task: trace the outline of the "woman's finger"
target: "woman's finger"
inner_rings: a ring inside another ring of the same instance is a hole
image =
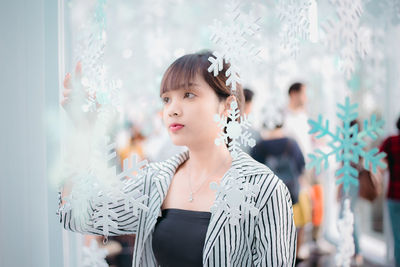
[[[82,75],[82,66],[80,61],[78,61],[75,68],[75,75],[77,80],[80,80]]]
[[[64,79],[63,84],[64,88],[68,89],[72,89],[71,80],[71,74],[69,73],[67,73]]]
[[[69,96],[71,93],[72,89],[64,89],[62,93],[63,93],[63,95],[65,98]]]
[[[61,104],[64,108],[65,106],[68,102],[69,98],[68,97],[64,97],[62,101],[61,100]]]

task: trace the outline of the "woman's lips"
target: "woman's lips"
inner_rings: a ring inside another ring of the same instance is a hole
[[[171,123],[170,127],[169,127],[172,132],[175,132],[179,130],[185,126],[181,124],[174,124],[176,123],[172,124]]]

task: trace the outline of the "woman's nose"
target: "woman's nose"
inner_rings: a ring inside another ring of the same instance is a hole
[[[175,101],[173,101],[173,104],[172,102],[168,111],[169,116],[171,117],[175,117],[180,116],[182,112],[181,111],[181,110],[179,105],[180,104]]]

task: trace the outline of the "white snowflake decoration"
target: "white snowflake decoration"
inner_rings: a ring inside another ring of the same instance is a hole
[[[106,261],[105,258],[107,256],[108,252],[106,249],[102,248],[99,247],[97,241],[94,239],[92,239],[89,247],[85,246],[83,248],[83,257],[82,266],[85,267],[107,267],[109,266]]]
[[[92,215],[95,220],[95,227],[102,227],[104,236],[108,236],[110,227],[117,228],[117,226],[114,219],[118,216],[113,211],[109,209],[109,205],[122,198],[126,211],[131,209],[134,215],[137,215],[139,209],[147,211],[148,207],[143,203],[148,199],[148,195],[144,195],[138,190],[128,191],[130,186],[138,183],[137,177],[142,174],[143,167],[148,164],[146,160],[139,161],[137,155],[131,154],[129,158],[124,159],[123,169],[118,173],[116,165],[109,167],[108,165],[110,161],[116,158],[115,143],[109,144],[109,137],[107,137],[101,142],[97,142],[97,150],[93,153],[90,168],[90,172],[74,176],[72,181],[73,187],[70,195],[64,197],[64,205],[60,206],[60,211],[73,210],[72,214],[79,222],[84,223],[88,218],[88,211],[90,200],[99,205]]]
[[[139,209],[140,210],[147,211],[150,209],[144,204],[142,203],[147,200],[148,200],[149,197],[147,195],[143,195],[139,190],[132,190],[134,191],[125,194],[124,199],[125,211],[129,211],[131,208],[134,216],[138,216]]]
[[[147,212],[148,207],[142,203],[149,198],[147,195],[143,195],[138,189],[131,192],[124,190],[131,184],[139,182],[136,178],[142,174],[143,167],[147,164],[147,160],[139,161],[137,155],[131,154],[129,158],[124,159],[122,169],[122,171],[118,173],[116,170],[116,166],[108,167],[107,165],[108,161],[116,157],[115,149],[115,143],[107,144],[109,139],[110,138],[106,138],[105,147],[102,151],[104,162],[98,166],[95,166],[99,177],[101,173],[107,173],[109,180],[102,180],[103,193],[99,199],[103,204],[97,212],[96,210],[96,218],[102,217],[96,224],[103,226],[103,235],[107,237],[109,226],[113,227],[118,226],[112,220],[116,215],[108,211],[108,204],[114,202],[119,199],[123,199],[126,212],[132,207],[133,214],[137,216],[139,208]]]
[[[380,97],[382,92],[385,90],[387,81],[387,75],[385,55],[385,45],[383,41],[385,32],[382,30],[376,30],[373,35],[373,42],[374,50],[370,53],[368,55],[366,59],[366,64],[363,64],[366,73],[365,78],[365,86],[373,92],[376,97]]]
[[[344,203],[343,218],[339,219],[338,224],[338,229],[340,237],[338,246],[337,247],[338,251],[335,257],[336,262],[336,266],[349,267],[351,263],[351,259],[355,252],[355,249],[353,235],[354,216],[350,209],[350,199],[345,199]]]
[[[238,225],[241,218],[249,213],[253,216],[255,216],[260,212],[254,205],[254,197],[256,196],[260,189],[257,185],[252,185],[248,183],[243,179],[240,179],[237,170],[232,170],[228,175],[230,176],[228,180],[225,185],[220,185],[215,182],[210,183],[210,188],[215,191],[217,191],[217,196],[222,195],[222,200],[217,200],[211,208],[211,212],[215,213],[219,210],[223,210],[227,215],[229,219],[229,223],[232,225]]]
[[[138,183],[137,177],[141,175],[142,170],[148,161],[139,161],[137,155],[132,155],[124,161],[124,165],[121,172],[117,172],[119,161],[116,156],[115,143],[111,143],[108,135],[113,128],[119,109],[119,90],[122,85],[122,81],[109,79],[105,62],[104,55],[107,37],[105,26],[106,17],[105,10],[105,0],[98,0],[93,16],[81,32],[81,37],[75,52],[79,57],[76,61],[81,61],[83,78],[78,71],[72,81],[73,89],[72,94],[79,94],[79,99],[72,111],[81,117],[88,117],[88,121],[94,124],[84,123],[89,126],[82,130],[87,130],[84,135],[78,136],[79,131],[74,131],[69,135],[77,137],[78,142],[71,142],[71,147],[66,147],[67,151],[81,162],[81,166],[66,161],[63,166],[68,172],[68,178],[73,177],[71,181],[72,185],[71,194],[64,197],[64,204],[60,206],[59,211],[65,211],[72,210],[72,214],[79,223],[87,223],[88,216],[92,216],[94,225],[103,231],[103,235],[107,237],[111,229],[118,228],[117,221],[117,215],[110,207],[113,203],[120,202],[125,205],[125,210],[131,210],[136,216],[139,209],[147,211],[148,207],[143,203],[149,198],[138,190],[125,191],[125,187],[129,189],[129,185]],[[89,213],[91,203],[96,208],[90,215]],[[97,111],[89,114],[82,114],[82,111]]]
[[[138,216],[139,210],[147,211],[150,209],[143,203],[150,198],[146,195],[144,195],[137,189],[131,190],[131,188],[136,188],[141,181],[136,179],[136,175],[132,175],[132,171],[130,171],[125,174],[127,174],[126,179],[125,178],[124,172],[122,172],[118,175],[122,182],[115,182],[110,189],[109,194],[115,199],[122,199],[124,204],[125,210],[127,213],[130,209],[134,216]],[[132,162],[136,167],[128,167],[127,170],[133,170],[138,166],[136,161]],[[138,173],[142,173],[142,170],[138,170]]]
[[[96,193],[96,189],[98,186],[95,179],[90,173],[82,175],[75,176],[72,182],[74,184],[69,195],[63,197],[64,205],[60,206],[60,211],[72,211],[72,215],[78,224],[84,224],[87,220],[89,216],[88,212],[89,206],[89,201],[92,200]]]
[[[218,123],[218,124],[221,129],[219,136],[215,140],[215,145],[228,144],[228,148],[233,158],[237,157],[240,150],[240,144],[247,146],[254,147],[256,143],[255,139],[251,137],[251,133],[246,129],[249,129],[251,125],[249,120],[248,115],[240,116],[240,112],[236,101],[232,101],[230,105],[229,115],[226,117],[223,115],[220,116],[217,114],[214,115],[214,121]],[[236,121],[240,118],[240,122]]]
[[[246,15],[240,12],[239,3],[235,1],[231,1],[227,7],[228,12],[227,14],[229,23],[224,23],[215,19],[214,24],[211,28],[212,34],[211,41],[217,45],[214,54],[213,52],[214,57],[210,57],[209,60],[211,64],[208,71],[213,73],[215,77],[223,68],[223,62],[231,64],[225,74],[228,78],[226,82],[226,86],[231,86],[232,91],[235,91],[237,84],[241,84],[241,80],[239,76],[240,70],[239,66],[243,65],[246,62],[256,59],[260,50],[251,45],[246,38],[254,35],[259,29],[257,22],[260,18],[254,18],[250,15]]]
[[[300,40],[309,40],[310,36],[310,30],[309,9],[312,3],[311,0],[279,0],[278,5],[278,17],[282,23],[281,40],[281,45],[286,49],[287,49],[292,57],[296,58],[299,52]]]
[[[90,163],[89,168],[90,172],[94,175],[104,191],[109,191],[112,184],[119,181],[119,179],[115,179],[117,175],[116,172],[117,167],[113,165],[118,163],[116,160],[116,152],[115,150],[116,146],[114,142],[110,144],[110,140],[109,136],[94,136],[92,143],[92,151]]]
[[[142,173],[143,167],[147,165],[148,164],[147,160],[145,160],[139,161],[139,156],[135,154],[132,153],[129,158],[124,159],[123,162],[123,169],[117,176],[118,179],[122,179],[125,177],[131,178],[131,179],[135,178],[136,175]]]
[[[110,231],[109,231],[111,226],[114,229],[118,229],[118,225],[116,221],[115,221],[118,216],[118,214],[111,209],[110,208],[112,204],[117,200],[115,199],[110,197],[109,194],[100,192],[100,194],[95,201],[95,202],[99,204],[100,205],[97,205],[95,210],[92,215],[94,219],[94,227],[97,228],[102,228],[102,232],[104,237],[107,239],[108,236]]]
[[[330,50],[338,50],[340,55],[341,63],[340,61],[341,68],[344,73],[346,78],[349,80],[355,69],[356,58],[358,54],[362,59],[371,49],[371,31],[364,27],[360,27],[360,18],[363,12],[363,8],[361,0],[330,0],[336,9],[337,19],[329,19],[327,24],[323,28],[326,33],[325,44]]]
[[[82,110],[86,112],[91,111],[96,111],[99,107],[103,107],[109,105],[117,109],[120,109],[120,90],[122,86],[122,81],[114,79],[109,79],[104,58],[107,41],[107,33],[105,27],[106,14],[105,13],[105,2],[101,0],[97,4],[93,17],[83,26],[78,37],[78,42],[75,51],[76,58],[75,61],[80,61],[82,65],[82,76],[78,86],[83,87],[85,93],[86,103],[81,106]]]

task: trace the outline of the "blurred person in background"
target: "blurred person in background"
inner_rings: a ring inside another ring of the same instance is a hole
[[[297,245],[298,251],[303,241],[303,228],[307,220],[305,220],[302,209],[310,210],[310,207],[306,207],[310,200],[304,198],[303,194],[301,206],[299,205],[299,194],[300,188],[299,177],[303,172],[305,165],[304,157],[296,141],[288,137],[283,130],[283,121],[275,121],[275,128],[268,132],[267,125],[271,125],[270,122],[264,122],[263,125],[262,138],[251,151],[251,156],[256,160],[270,168],[285,184],[288,188],[292,199],[295,225],[298,233]],[[298,263],[303,260],[296,255],[296,262]],[[280,115],[283,117],[282,110]]]
[[[288,188],[291,195],[293,205],[298,203],[299,186],[299,177],[303,172],[305,165],[304,157],[296,141],[293,139],[286,136],[282,128],[283,126],[283,121],[279,124],[276,124],[274,129],[267,132],[265,127],[262,135],[263,137],[251,151],[251,155],[254,159],[270,168],[285,184]]]
[[[394,253],[395,263],[397,267],[400,267],[400,117],[399,117],[396,124],[398,132],[397,135],[391,136],[384,140],[379,150],[386,153],[386,160],[388,165],[389,175],[389,180],[387,196],[387,202],[389,215],[393,233],[394,241]]]
[[[254,93],[251,89],[247,88],[244,88],[243,91],[245,100],[244,107],[244,112],[247,116],[248,115],[252,112],[253,105],[253,101]]]
[[[247,88],[244,88],[243,90],[245,102],[244,103],[244,114],[248,116],[251,114],[252,114],[253,106],[253,101],[254,93],[251,89]],[[257,142],[261,139],[260,133],[254,128],[252,127],[247,130],[250,132],[252,138]],[[240,144],[240,148],[245,152],[250,155],[251,147]]]
[[[334,247],[323,238],[320,235],[324,209],[323,188],[319,180],[322,177],[316,176],[314,170],[309,171],[304,171],[300,178],[300,182],[301,186],[300,195],[302,202],[300,206],[304,208],[299,213],[304,218],[303,223],[307,224],[308,222],[312,222],[311,242],[311,247],[304,246],[299,249],[299,258],[308,258],[310,251],[310,247],[315,252],[320,253],[328,253],[333,252]],[[302,152],[306,163],[308,162],[308,154],[313,153],[313,144],[312,136],[308,133],[310,128],[308,121],[308,117],[306,108],[307,102],[307,88],[305,84],[298,82],[291,84],[288,90],[289,102],[285,112],[283,129],[286,135],[296,140]],[[304,233],[300,230],[299,235],[301,240],[308,240],[307,236],[301,237]],[[311,200],[311,209],[305,208],[310,206],[305,203]]]
[[[128,130],[128,134],[126,139],[128,139],[123,142],[123,145],[118,148],[118,153],[121,163],[122,168],[123,166],[123,159],[127,158],[133,153],[139,156],[139,160],[143,160],[143,159],[147,158],[145,154],[144,153],[143,145],[146,140],[146,138],[144,134],[142,134],[142,130],[139,126],[139,125],[132,121],[127,121],[129,122],[126,122]]]
[[[308,133],[309,129],[308,121],[308,117],[306,109],[307,100],[306,87],[303,83],[296,82],[290,86],[288,92],[289,97],[289,101],[286,111],[285,109],[283,129],[286,135],[296,140],[301,149],[302,152],[305,159],[308,154],[312,153],[312,142],[311,137]]]

